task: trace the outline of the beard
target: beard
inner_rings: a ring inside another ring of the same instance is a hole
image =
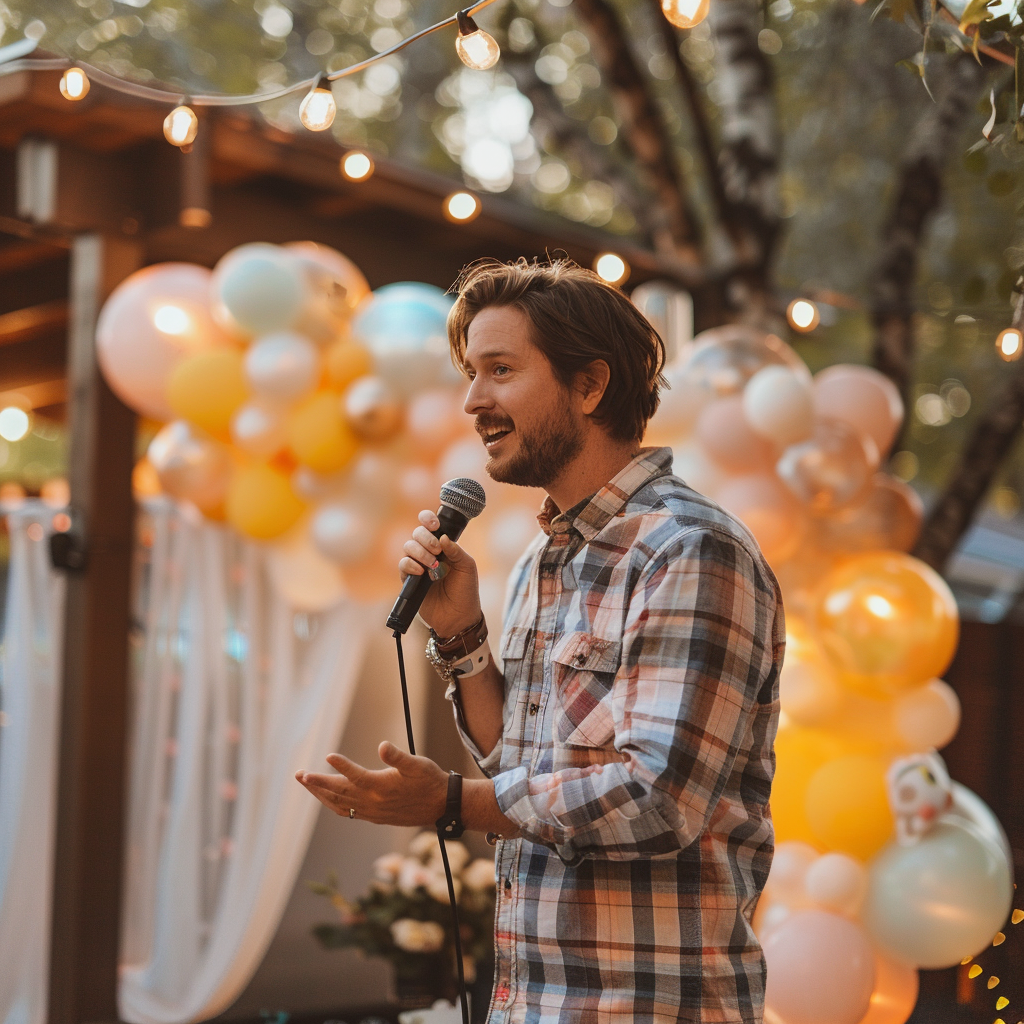
[[[543,488],[558,478],[565,469],[580,453],[585,445],[582,425],[575,420],[569,410],[563,405],[554,421],[542,429],[524,430],[516,426],[518,448],[509,458],[500,461],[491,456],[485,469],[494,481],[518,486]]]

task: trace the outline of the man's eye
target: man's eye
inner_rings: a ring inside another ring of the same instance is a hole
[[[494,371],[495,375],[504,375],[508,372],[510,372],[510,368],[502,364],[495,367]]]

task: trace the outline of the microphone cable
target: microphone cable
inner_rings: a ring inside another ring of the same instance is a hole
[[[463,1024],[470,1024],[469,1006],[465,978],[460,923],[453,877],[445,845],[446,841],[440,826],[436,830],[447,884],[454,932],[454,942],[462,1020]],[[409,752],[414,757],[416,754],[402,641],[402,631],[396,629],[393,634],[397,647],[397,656]]]

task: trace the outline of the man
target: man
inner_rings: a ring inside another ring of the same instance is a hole
[[[760,1022],[763,1008],[765,963],[750,923],[774,851],[769,799],[784,630],[778,586],[747,529],[671,474],[671,450],[639,448],[645,425],[657,406],[663,348],[658,335],[620,292],[567,261],[544,264],[478,264],[464,275],[448,325],[453,358],[471,381],[466,404],[490,456],[486,471],[496,480],[546,488],[540,533],[512,573],[499,668],[487,656],[475,561],[460,545],[429,533],[438,526],[434,512],[423,511],[399,567],[405,575],[436,569],[442,554],[451,568],[425,599],[420,614],[432,629],[431,658],[451,680],[460,733],[487,778],[464,783],[461,814],[465,827],[497,834],[496,974],[489,1022]],[[318,798],[341,814],[392,824],[430,826],[445,810],[447,776],[432,762],[384,743],[379,752],[388,769],[371,772],[336,754],[327,758],[341,775],[297,775]]]

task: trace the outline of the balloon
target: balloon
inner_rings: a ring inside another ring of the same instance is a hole
[[[400,393],[408,397],[420,390],[458,381],[459,377],[451,363],[447,334],[447,315],[454,301],[438,288],[430,285],[406,282],[387,285],[377,290],[356,315],[352,324],[353,337],[368,347],[373,354],[378,374],[383,377]]]
[[[309,296],[308,286],[300,261],[293,255],[280,247],[266,243],[250,243],[235,248],[223,256],[214,269],[211,286],[214,315],[222,323],[234,324],[249,335],[260,335],[288,328],[294,324]]]
[[[211,348],[230,345],[231,340],[212,320],[207,303],[211,274],[207,268],[185,263],[164,263],[148,267],[134,273],[118,285],[104,304],[96,328],[97,358],[107,383],[123,402],[136,412],[161,422],[174,419],[174,412],[166,397],[167,382],[174,367],[186,357]]]
[[[953,807],[945,813],[948,820],[958,820],[964,822],[985,840],[996,845],[1003,851],[1008,863],[1013,864],[1015,858],[1007,837],[998,819],[984,801],[969,789],[956,781],[952,781],[953,799]]]
[[[862,860],[868,860],[886,844],[893,833],[894,821],[889,803],[885,778],[886,764],[883,759],[861,754],[852,754],[829,761],[810,778],[806,793],[807,820],[816,839],[826,849],[845,853]]]
[[[800,542],[807,525],[806,515],[800,505],[776,477],[763,474],[752,474],[747,476],[730,478],[719,487],[716,498],[721,506],[742,520],[754,536],[766,560],[771,564],[777,564],[792,555]]]
[[[848,919],[818,909],[803,909],[795,912],[765,936],[764,949],[767,971],[765,999],[765,1024],[858,1024],[867,1012],[875,984],[874,955],[863,929]]]
[[[803,883],[808,899],[822,909],[845,916],[856,917],[859,913],[867,893],[868,885],[867,872],[860,862],[842,853],[829,853],[819,857],[808,869]]]
[[[871,866],[869,892],[864,911],[864,921],[874,941],[892,956],[921,968],[939,969],[956,965],[965,957],[976,955],[986,948],[1012,908],[1012,865],[1001,846],[968,823],[944,816],[929,832],[909,847],[892,843],[881,852]]]
[[[743,391],[743,408],[748,422],[756,432],[776,444],[784,446],[806,439],[813,432],[814,414],[811,384],[806,374],[797,372],[787,366],[771,365],[763,368],[753,375]]]
[[[438,508],[439,489],[436,471],[422,464],[412,464],[402,469],[398,481],[399,500],[411,511],[410,527],[409,532],[416,526],[415,515],[420,511],[426,509],[434,509]]]
[[[875,473],[863,498],[856,503],[836,511],[821,523],[822,540],[827,546],[851,552],[882,549],[908,551],[912,549],[919,535],[923,516],[923,505],[917,494],[909,485],[884,473]]]
[[[367,556],[358,562],[350,562],[340,568],[349,593],[358,600],[370,602],[384,600],[393,601],[401,585],[397,565],[403,554],[402,546],[409,536],[411,531],[403,527],[397,526],[383,530]]]
[[[305,506],[292,490],[287,475],[265,463],[254,463],[238,468],[233,475],[227,492],[226,511],[228,522],[241,533],[256,540],[269,540],[284,534],[296,523],[304,512]]]
[[[856,432],[871,437],[879,453],[884,454],[888,452],[902,423],[904,412],[902,400],[896,387],[885,375],[870,367],[841,364],[826,368],[815,375],[813,385],[815,408],[819,416],[842,420]]]
[[[148,458],[145,456],[136,462],[132,474],[132,490],[134,498],[138,501],[159,495],[162,490],[157,472]]]
[[[223,445],[196,432],[191,425],[183,421],[174,421],[162,428],[151,441],[147,451],[147,460],[155,472],[162,490],[173,497],[190,501],[204,511],[214,511],[224,501],[232,468],[230,454]]]
[[[333,562],[344,565],[359,562],[370,553],[376,540],[377,524],[367,513],[365,507],[354,503],[332,502],[320,507],[313,516],[311,527],[312,540],[319,552]]]
[[[319,356],[313,344],[300,335],[287,330],[263,336],[251,346],[245,356],[245,370],[247,379],[254,394],[264,402],[289,404],[305,396],[315,388],[320,375]]]
[[[706,392],[713,397],[723,397],[740,392],[746,383],[758,370],[768,365],[784,365],[801,374],[809,375],[806,366],[791,348],[775,336],[745,325],[733,324],[702,331],[695,339],[685,370],[685,377],[690,384]]]
[[[878,454],[873,441],[852,431],[848,425],[837,420],[820,419],[815,422],[812,436],[808,440],[789,446],[778,461],[776,469],[779,476],[796,496],[818,513],[823,513],[855,501],[866,492],[878,463]]]
[[[278,593],[295,610],[310,612],[321,612],[339,603],[345,597],[345,585],[337,567],[323,557],[311,543],[305,524],[300,524],[283,539],[268,550],[267,564],[271,580]]]
[[[822,846],[808,823],[806,800],[808,782],[817,770],[828,761],[845,753],[841,743],[837,738],[818,730],[806,729],[788,724],[780,727],[775,741],[776,769],[771,792],[771,809],[777,842],[798,841],[817,847]]]
[[[688,373],[686,363],[681,361],[665,367],[664,373],[669,387],[662,390],[658,407],[648,426],[649,437],[662,439],[667,442],[675,442],[690,435],[700,411],[714,398],[714,392],[694,382]]]
[[[350,465],[348,480],[348,493],[353,501],[361,502],[372,510],[378,521],[390,515],[399,499],[399,482],[402,471],[402,463],[395,456],[371,450],[360,453]]]
[[[281,450],[286,445],[286,436],[284,422],[279,412],[256,403],[247,403],[236,411],[231,421],[230,428],[231,438],[240,449],[256,457],[269,458]]]
[[[401,429],[403,421],[403,407],[398,397],[386,381],[379,377],[369,376],[360,378],[349,387],[342,398],[345,419],[353,431],[367,441],[383,441],[392,437]]]
[[[306,279],[309,296],[297,325],[298,329],[321,344],[330,343],[342,333],[356,309],[371,292],[366,279],[353,262],[332,248],[312,241],[287,243],[283,249],[297,258]]]
[[[479,438],[471,439],[467,438],[449,447],[440,461],[439,470],[440,483],[458,477],[469,477],[478,481],[485,481],[489,479],[486,472],[486,467],[489,457]],[[436,505],[436,495],[432,503]]]
[[[882,955],[875,950],[875,986],[871,997],[869,1010],[859,1024],[905,1024],[915,1008],[919,991],[919,979],[917,971],[914,967]]]
[[[486,550],[499,566],[509,571],[540,531],[535,512],[521,507],[514,507],[502,511],[488,525]]]
[[[168,402],[176,415],[215,436],[227,440],[230,436],[230,424],[235,413],[250,397],[244,374],[242,353],[235,349],[224,348],[201,352],[179,362],[170,375],[167,386]]]
[[[818,858],[818,852],[810,845],[800,842],[789,841],[777,844],[762,897],[772,902],[780,902],[792,907],[804,905],[807,900],[805,881],[807,871]]]
[[[960,700],[954,690],[942,680],[934,679],[924,685],[901,695],[897,700],[893,709],[895,727],[898,735],[913,750],[926,751],[933,748],[940,749],[948,744],[956,734],[959,727],[961,712]]]
[[[347,339],[341,339],[326,350],[324,361],[327,378],[331,386],[341,392],[359,378],[373,373],[373,360],[369,351],[363,346]]]
[[[304,401],[291,413],[287,426],[288,441],[290,449],[299,462],[322,474],[333,473],[345,467],[355,455],[358,449],[358,439],[345,422],[342,415],[339,398],[334,392],[320,391]]]
[[[415,396],[410,400],[406,415],[407,430],[414,443],[417,456],[428,459],[437,459],[444,449],[470,428],[471,420],[463,411],[461,398],[451,390],[429,390]]]
[[[870,552],[845,558],[822,582],[815,608],[815,622],[819,642],[845,682],[876,692],[891,692],[910,688],[943,674],[955,652],[958,635],[958,611],[950,588],[934,570],[913,557],[895,552]]]
[[[692,489],[706,496],[714,497],[722,485],[730,478],[721,467],[711,460],[700,445],[690,441],[674,448],[673,474],[680,478]]]
[[[751,429],[743,413],[743,401],[741,396],[734,395],[711,402],[700,413],[696,423],[695,436],[710,457],[727,471],[735,473],[753,473],[771,464],[775,451],[771,444]]]
[[[349,483],[349,472],[345,470],[329,474],[320,474],[301,464],[292,474],[291,483],[294,490],[303,500],[314,502],[341,496],[347,491]]]
[[[796,632],[792,626],[787,635],[787,648],[780,675],[780,699],[782,709],[790,720],[798,725],[812,727],[821,725],[834,717],[842,705],[842,692],[833,670],[815,644],[802,632]]]

